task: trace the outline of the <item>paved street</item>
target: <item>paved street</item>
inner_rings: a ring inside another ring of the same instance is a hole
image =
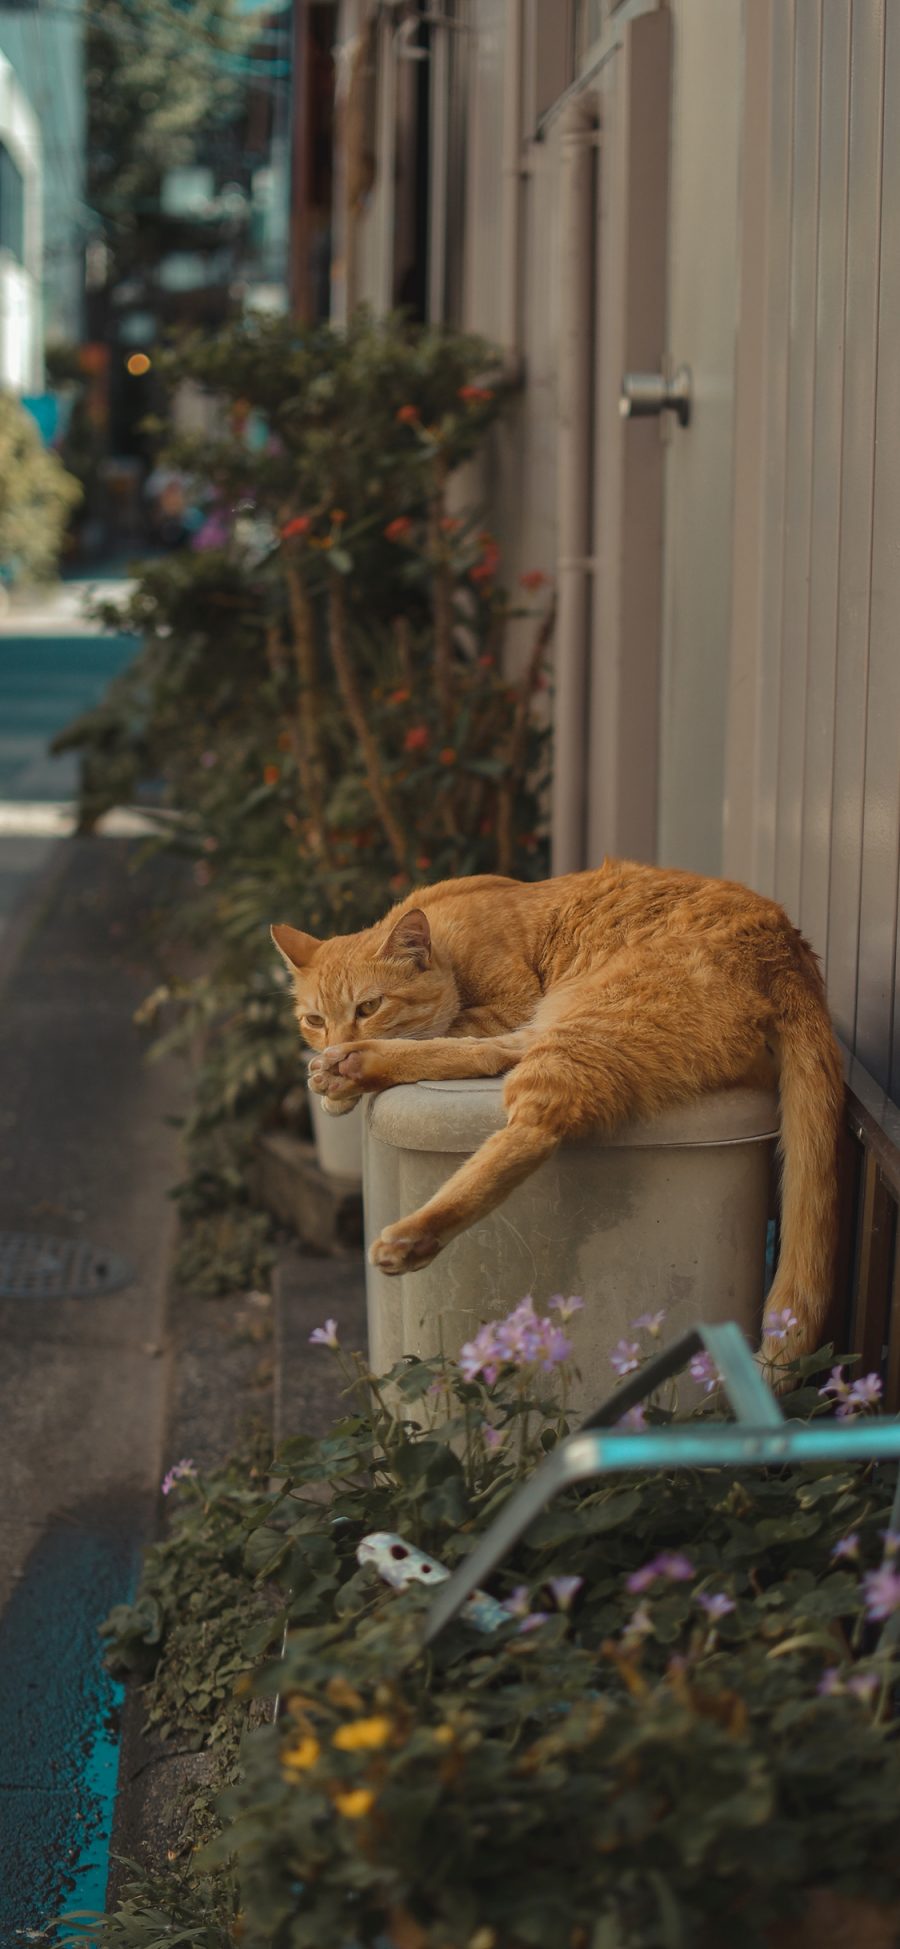
[[[0,1024],[0,1585],[0,1946],[13,1949],[62,1907],[103,1905],[118,1753],[117,1688],[103,1670],[97,1626],[112,1604],[127,1596],[158,1485],[166,1395],[165,1288],[174,1213],[166,1194],[179,1173],[175,1133],[165,1119],[181,1109],[181,1069],[148,1066],[131,1015],[157,974],[148,957],[144,924],[154,901],[166,899],[166,868],[133,876],[130,842],[112,837],[60,839],[75,784],[74,766],[47,759],[46,738],[95,697],[132,646],[87,637],[65,613],[66,634],[12,627],[7,615],[0,633],[0,771],[5,832],[0,841]],[[43,1266],[80,1245],[127,1260],[127,1285],[91,1296],[10,1295],[10,1233],[39,1240]]]

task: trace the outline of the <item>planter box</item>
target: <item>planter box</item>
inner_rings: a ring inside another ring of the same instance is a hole
[[[324,1109],[322,1097],[308,1090],[308,1097],[312,1134],[320,1166],[323,1171],[340,1179],[344,1184],[353,1183],[357,1188],[361,1187],[363,1174],[362,1155],[363,1112],[361,1104],[339,1116],[335,1116]]]
[[[264,1133],[258,1142],[253,1177],[253,1192],[256,1200],[294,1233],[297,1238],[317,1252],[332,1254],[358,1250],[362,1240],[362,1207],[358,1180],[337,1177],[322,1170],[313,1144],[281,1129]]]
[[[759,1338],[773,1154],[778,1130],[777,1099],[769,1092],[735,1089],[711,1094],[651,1120],[565,1146],[520,1186],[496,1211],[457,1238],[423,1271],[391,1278],[367,1267],[369,1353],[374,1372],[385,1372],[402,1354],[456,1353],[486,1318],[500,1318],[529,1291],[541,1310],[553,1294],[581,1294],[586,1305],[573,1324],[576,1361],[583,1375],[574,1409],[587,1412],[609,1391],[613,1378],[608,1355],[638,1314],[666,1308],[665,1339],[698,1321],[737,1320],[754,1343]],[[367,1246],[383,1227],[423,1204],[471,1151],[505,1122],[500,1082],[482,1080],[397,1086],[365,1101],[364,1204]]]

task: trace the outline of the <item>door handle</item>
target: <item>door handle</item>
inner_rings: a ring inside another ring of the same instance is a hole
[[[673,412],[682,428],[690,423],[692,398],[692,377],[689,367],[682,364],[670,378],[662,373],[627,372],[623,377],[619,401],[619,411],[623,419],[661,415],[665,412]]]

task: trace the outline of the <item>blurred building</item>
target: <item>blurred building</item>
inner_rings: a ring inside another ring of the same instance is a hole
[[[40,393],[43,386],[43,349],[46,341],[77,345],[82,333],[84,300],[84,258],[90,223],[85,203],[85,101],[82,0],[26,0],[22,5],[0,5],[0,307],[3,321],[0,345],[0,382],[19,393]]]

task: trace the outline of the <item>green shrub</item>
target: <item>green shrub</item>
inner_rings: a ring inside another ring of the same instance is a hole
[[[180,1708],[166,1671],[201,1671],[197,1562],[245,1583],[243,1656],[256,1675],[239,1680],[239,1697],[282,1698],[281,1715],[246,1731],[236,1772],[219,1799],[219,1828],[194,1865],[233,1899],[243,1949],[391,1943],[433,1949],[577,1949],[764,1944],[775,1919],[801,1912],[814,1890],[898,1902],[896,1636],[879,1619],[900,1606],[897,1539],[888,1535],[894,1470],[834,1465],[732,1477],[712,1468],[666,1476],[638,1474],[568,1492],[534,1523],[497,1580],[509,1620],[487,1635],[459,1621],[423,1656],[419,1635],[427,1589],[390,1590],[356,1554],[367,1533],[395,1530],[452,1566],[464,1556],[512,1485],[564,1432],[565,1349],[519,1335],[517,1356],[488,1363],[465,1351],[460,1363],[405,1361],[378,1382],[337,1350],[349,1386],[347,1416],[321,1441],[303,1435],[285,1444],[277,1463],[278,1493],[234,1476],[181,1483],[174,1536],[151,1556],[148,1585],[135,1610],[118,1614],[113,1642],[129,1661],[147,1636],[147,1595],[156,1599],[151,1636],[160,1656],[151,1699],[176,1731]],[[804,1415],[827,1412],[809,1360],[792,1408]],[[235,1669],[230,1635],[218,1663],[207,1655],[201,1683],[212,1701],[218,1671]],[[668,1419],[673,1403],[656,1402],[650,1417]],[[253,1610],[274,1587],[281,1601]]]

